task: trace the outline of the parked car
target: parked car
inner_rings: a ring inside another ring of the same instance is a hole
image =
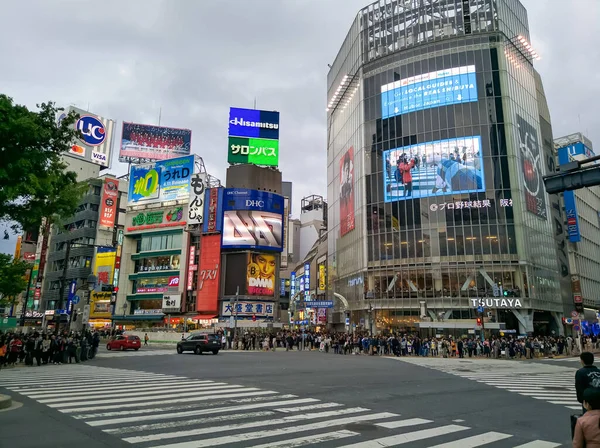
[[[117,335],[108,342],[106,346],[107,350],[122,350],[132,349],[136,351],[140,349],[141,345],[141,341],[138,336],[128,335]]]
[[[187,338],[183,339],[177,343],[177,353],[181,354],[185,351],[192,351],[196,354],[201,354],[205,352],[211,352],[215,355],[217,355],[221,347],[220,336],[213,334],[190,334]]]

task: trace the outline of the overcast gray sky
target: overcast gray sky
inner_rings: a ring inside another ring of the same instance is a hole
[[[284,179],[294,182],[294,214],[298,215],[300,198],[312,194],[326,195],[326,87],[327,63],[332,62],[358,10],[371,2],[363,0],[106,0],[23,0],[4,3],[0,31],[0,91],[13,97],[16,102],[31,107],[40,102],[51,100],[65,106],[72,104],[118,121],[117,137],[122,120],[156,124],[162,106],[162,125],[192,129],[192,151],[202,156],[210,173],[225,181],[228,113],[229,106],[252,107],[256,97],[258,108],[281,111],[280,164]],[[542,75],[550,105],[555,136],[582,131],[600,146],[600,118],[596,111],[600,96],[600,28],[596,23],[600,13],[600,0],[522,0],[528,9],[532,44],[543,58],[535,64]],[[10,241],[0,240],[0,252],[13,252],[16,238],[11,235]],[[113,173],[124,174],[126,168],[115,160],[118,150],[113,155]]]

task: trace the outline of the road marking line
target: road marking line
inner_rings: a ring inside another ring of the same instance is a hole
[[[555,448],[561,446],[561,444],[560,444],[549,442],[539,440],[535,440],[537,441],[534,441],[517,446],[513,447],[514,448]]]
[[[122,407],[128,403],[134,403],[146,401],[150,399],[173,398],[183,398],[199,396],[214,396],[218,397],[218,394],[226,394],[231,391],[226,388],[223,390],[189,392],[157,395],[150,397],[130,397],[123,399],[117,396],[114,398],[102,400],[97,400],[82,402],[75,401],[71,402],[50,403],[46,405],[52,408],[67,408],[75,406],[79,406],[84,404],[88,406],[108,404],[116,405]],[[231,388],[234,392],[239,391],[250,392],[259,391],[262,389],[254,388],[245,388],[242,386],[236,386]]]
[[[477,447],[502,440],[513,437],[513,435],[506,434],[495,432],[486,433],[470,437],[442,444],[436,445],[429,448],[473,448]]]
[[[361,423],[367,421],[398,417],[397,414],[386,412],[367,415],[362,415],[358,416],[318,422],[299,426],[290,426],[276,429],[270,428],[265,430],[208,439],[188,441],[165,445],[156,446],[152,448],[204,448],[237,443],[264,438],[273,437],[295,433],[312,431],[328,427],[345,425],[353,423]]]
[[[441,426],[441,427],[422,430],[371,440],[343,446],[338,448],[377,448],[395,446],[412,442],[449,434],[470,429],[469,427],[454,425]]]
[[[169,439],[175,438],[179,438],[209,434],[230,431],[237,431],[243,429],[256,428],[257,422],[246,423],[195,429],[190,430],[147,435],[124,438],[124,441],[132,444]],[[321,419],[334,416],[345,415],[355,413],[368,412],[369,409],[357,407],[358,408],[349,408],[333,411],[328,411],[319,413],[303,414],[285,417],[278,419],[267,420],[263,422],[271,427],[275,425],[283,425],[304,420]],[[197,421],[191,420],[186,421],[191,424]],[[200,423],[201,419],[196,422]]]
[[[394,429],[430,423],[433,423],[433,421],[424,419],[416,418],[412,418],[414,419],[409,419],[389,422],[381,423],[377,423],[374,425],[390,429]]]
[[[211,402],[211,408],[197,408],[204,403],[194,403],[185,405],[179,404],[175,406],[171,406],[156,408],[149,408],[110,412],[83,414],[73,414],[72,417],[76,419],[83,420],[96,418],[117,417],[120,418],[90,421],[86,421],[87,425],[98,426],[131,422],[137,422],[142,418],[146,420],[153,420],[168,419],[172,416],[186,416],[187,412],[191,415],[201,415],[229,411],[290,404],[295,404],[321,401],[316,399],[303,399],[284,401],[276,401],[291,398],[297,398],[297,395],[289,395],[265,396],[237,399],[230,399]],[[243,403],[260,403],[258,406],[241,404]],[[228,405],[225,407],[219,409],[212,406]],[[128,417],[136,414],[139,417]],[[191,411],[183,411],[188,408]]]
[[[156,387],[160,387],[184,385],[196,385],[227,384],[225,383],[217,383],[201,381],[179,380],[176,381],[169,380],[165,381],[155,382],[151,381],[140,384],[117,386],[111,386],[109,391],[146,389]],[[18,391],[19,393],[24,394],[31,398],[40,398],[56,396],[63,396],[62,394],[68,393],[71,396],[87,395],[91,392],[102,391],[107,391],[106,385],[101,387],[93,387],[81,389],[73,389],[76,390],[73,394],[68,389],[64,390],[59,394],[53,390],[44,392],[35,389],[23,390]]]
[[[207,401],[217,399],[235,398],[274,394],[278,393],[274,391],[259,391],[255,392],[249,392],[224,395],[205,396],[184,398],[164,400],[150,400],[145,402],[121,404],[117,403],[116,406],[121,409],[148,406],[177,403]],[[88,406],[72,408],[58,409],[63,413],[83,412],[114,409],[116,405],[106,405],[102,406]]]
[[[266,444],[256,445],[249,448],[294,448],[308,445],[317,444],[359,435],[361,434],[359,433],[346,430],[340,430],[342,431],[337,431],[291,439],[284,440],[277,442],[271,442]]]
[[[166,392],[172,392],[170,396],[180,396],[184,392],[192,392],[213,391],[220,394],[222,390],[245,389],[242,385],[228,385],[225,383],[215,383],[215,385],[197,386],[188,385],[171,388],[156,388],[146,391],[136,391],[128,393],[116,393],[99,395],[95,393],[87,395],[74,397],[61,394],[59,398],[45,398],[37,401],[43,404],[59,403],[73,401],[75,402],[80,401],[89,402],[89,400],[104,398],[113,398],[128,402],[130,397],[136,397],[149,396],[159,394],[163,394]],[[189,397],[189,394],[184,395]]]
[[[309,399],[301,399],[286,401],[280,401],[261,403],[246,405],[237,405],[218,408],[202,409],[188,411],[150,415],[144,415],[143,417],[129,417],[90,421],[85,422],[89,425],[94,427],[133,422],[138,422],[141,418],[145,421],[171,419],[194,416],[206,415],[239,410],[246,410],[291,404],[297,404],[315,402],[320,400],[308,398]],[[132,412],[124,411],[119,415],[134,413]],[[274,398],[272,397],[265,397],[268,399]]]
[[[280,408],[274,410],[276,411],[286,413],[297,412],[311,410],[319,409],[336,407],[343,406],[342,404],[330,402],[326,402],[328,403],[323,403],[312,405],[303,406],[286,408]]]
[[[239,419],[265,417],[275,415],[275,412],[271,411],[259,411],[257,412],[235,414],[229,414],[212,417],[205,417],[200,420],[194,420],[174,421],[150,424],[146,424],[134,426],[123,427],[108,429],[104,429],[103,432],[115,435],[132,433],[135,432],[151,431],[164,430],[186,426],[200,421],[203,424],[219,422],[227,422]]]

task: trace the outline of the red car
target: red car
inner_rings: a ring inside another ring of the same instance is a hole
[[[140,349],[141,345],[141,341],[138,336],[124,335],[119,335],[109,341],[106,346],[107,350],[122,350],[132,349],[136,351]]]

